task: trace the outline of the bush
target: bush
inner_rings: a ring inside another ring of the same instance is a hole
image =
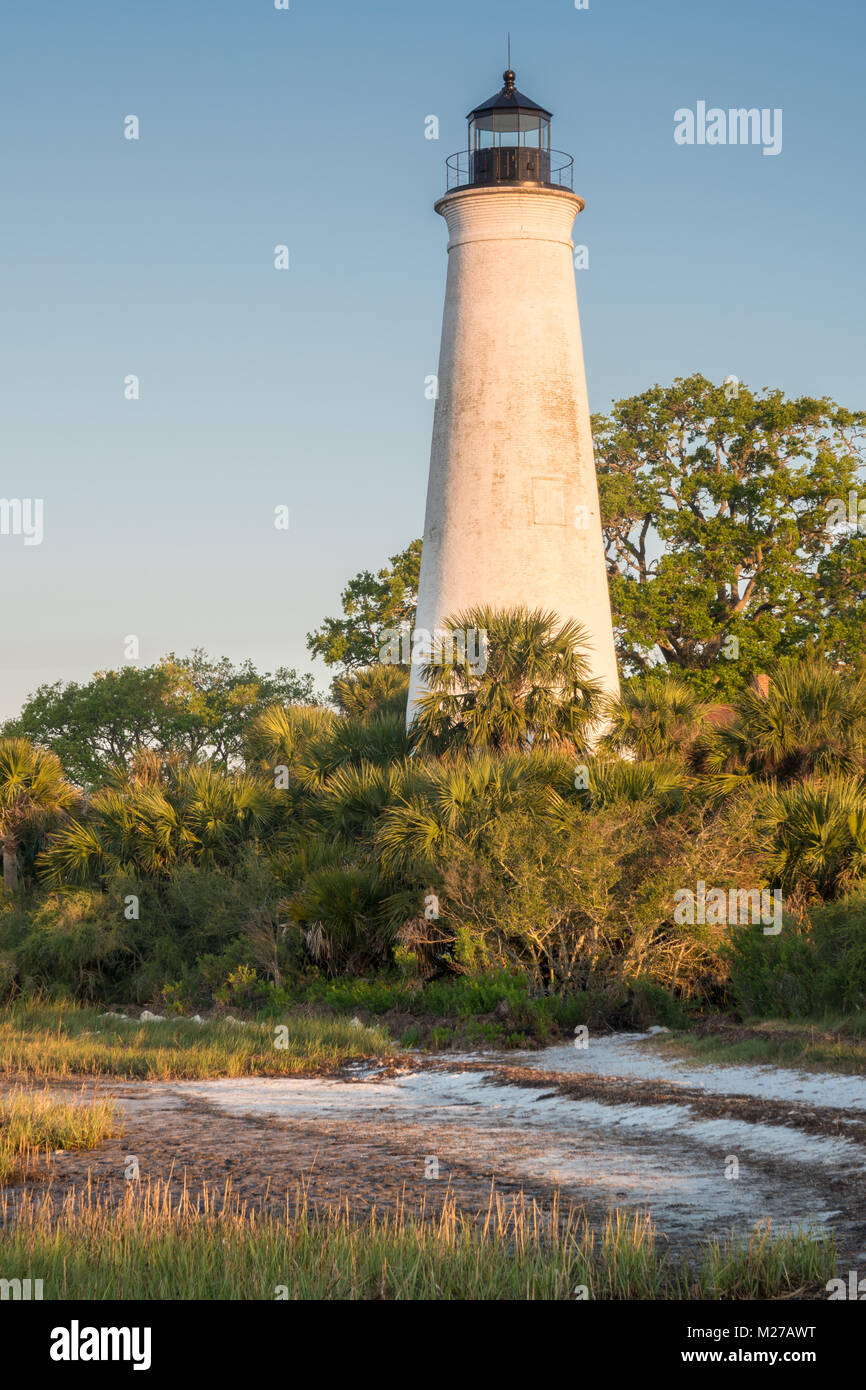
[[[57,997],[69,995],[85,1000],[99,999],[114,987],[129,967],[132,951],[130,924],[124,917],[122,900],[113,895],[82,890],[65,894],[52,893],[40,900],[30,909],[5,907],[0,918],[0,938],[8,961],[14,961],[18,985],[25,991],[45,991]]]
[[[825,780],[812,780],[768,792],[759,807],[759,825],[772,835],[773,849],[772,867],[785,891],[807,891],[826,899],[843,894],[866,872],[866,791],[860,778],[830,778]]]
[[[728,928],[706,924],[682,925],[674,922],[675,892],[702,879],[720,887],[766,883],[762,857],[747,819],[695,807],[676,813],[661,799],[642,804],[622,803],[586,812],[577,802],[550,821],[519,809],[499,812],[471,843],[454,841],[439,870],[442,922],[453,930],[455,958],[464,969],[477,973],[501,970],[524,975],[534,993],[585,992],[594,999],[611,994],[624,1009],[638,980],[636,999],[650,987],[688,1000],[720,1002],[724,997],[726,971],[721,951]]]
[[[632,983],[627,1004],[627,1017],[630,1025],[642,1031],[654,1025],[659,1025],[671,1028],[681,1028],[686,1025],[687,1019],[681,1002],[667,990],[648,980],[637,980]]]
[[[208,1003],[217,987],[226,984],[230,972],[243,966],[278,983],[282,967],[289,958],[292,941],[282,933],[278,910],[282,891],[265,863],[251,850],[239,859],[234,873],[184,864],[161,882],[141,881],[123,872],[114,873],[104,891],[82,889],[53,892],[20,905],[7,900],[0,905],[0,954],[7,962],[3,978],[24,991],[72,996],[82,1001],[154,1002],[158,1000]]]
[[[866,892],[862,891],[847,899],[813,907],[801,924],[786,920],[781,933],[774,937],[764,936],[759,927],[736,928],[726,954],[730,967],[732,990],[736,1002],[744,1011],[759,1016],[813,1017],[836,1012],[857,1012],[866,1008]]]

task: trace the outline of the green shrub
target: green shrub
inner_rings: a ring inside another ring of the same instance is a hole
[[[24,991],[47,991],[56,997],[66,994],[86,1000],[98,999],[111,990],[129,967],[133,948],[130,924],[124,916],[123,900],[114,895],[80,890],[72,893],[50,894],[35,902],[31,909],[5,909],[0,916],[0,937],[10,959],[14,959],[18,980]]]
[[[687,1021],[681,1002],[666,989],[648,980],[635,980],[631,985],[627,1007],[628,1023],[642,1031],[653,1025],[658,1025],[674,1028],[683,1028]]]
[[[771,867],[785,892],[807,889],[825,899],[843,895],[866,873],[866,790],[861,779],[851,777],[812,780],[767,791],[760,805],[758,823],[772,838],[773,851]]]
[[[4,976],[24,991],[66,995],[86,1001],[150,1002],[176,994],[186,1003],[209,1003],[217,986],[225,982],[231,970],[246,964],[262,977],[277,978],[291,948],[291,938],[281,936],[278,911],[281,889],[265,863],[252,851],[239,858],[234,873],[184,864],[161,882],[142,881],[120,870],[111,876],[103,891],[87,888],[48,893],[21,904],[0,902],[0,953],[9,963]]]
[[[744,1011],[759,1016],[813,1017],[838,1011],[857,1012],[866,1008],[866,893],[862,890],[849,898],[812,907],[807,918],[799,924],[786,919],[779,936],[765,936],[760,927],[734,928],[727,954],[734,1000]]]
[[[702,879],[720,887],[767,883],[765,870],[747,818],[693,806],[679,813],[671,809],[664,796],[645,804],[616,803],[590,812],[561,800],[553,817],[533,815],[519,807],[498,812],[470,842],[455,838],[440,859],[438,891],[443,924],[453,932],[455,962],[469,973],[488,975],[496,969],[526,980],[533,994],[568,994],[583,991],[594,996],[627,988],[638,979],[690,1001],[718,1001],[724,997],[725,971],[721,950],[728,928],[710,924],[685,925],[674,922],[675,892]]]

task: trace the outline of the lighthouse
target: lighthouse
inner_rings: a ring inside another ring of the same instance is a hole
[[[434,205],[448,226],[448,264],[415,633],[435,633],[446,620],[474,606],[542,608],[584,625],[590,673],[609,695],[619,690],[574,272],[573,223],[586,204],[573,190],[573,159],[551,148],[551,113],[521,93],[509,67],[501,91],[469,114],[467,149],[447,159],[447,192]],[[415,702],[424,689],[421,660],[412,665],[407,719],[411,724]]]

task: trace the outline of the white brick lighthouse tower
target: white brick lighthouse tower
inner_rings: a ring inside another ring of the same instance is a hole
[[[448,191],[434,206],[449,226],[448,267],[416,622],[419,630],[433,633],[445,620],[472,606],[543,608],[580,622],[588,632],[590,673],[612,694],[619,691],[575,283],[571,228],[585,202],[572,191],[573,160],[550,147],[551,114],[518,92],[509,68],[501,92],[469,114],[468,150],[448,159]],[[408,718],[422,686],[419,663],[413,663]]]

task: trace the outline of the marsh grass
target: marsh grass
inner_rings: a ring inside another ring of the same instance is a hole
[[[732,1236],[723,1241],[713,1237],[706,1241],[705,1258],[698,1275],[698,1296],[705,1298],[762,1299],[776,1297],[780,1290],[803,1291],[823,1285],[834,1275],[836,1259],[834,1237],[824,1233],[807,1238],[798,1232],[785,1232],[774,1236],[768,1220],[747,1238]]]
[[[60,1204],[48,1194],[29,1196],[0,1208],[5,1231],[0,1248],[4,1278],[42,1278],[48,1299],[144,1299],[481,1300],[656,1299],[787,1297],[824,1284],[835,1272],[833,1239],[813,1241],[801,1233],[773,1237],[768,1228],[752,1241],[725,1240],[709,1244],[694,1268],[670,1263],[647,1216],[613,1212],[601,1230],[593,1231],[580,1214],[563,1211],[555,1201],[544,1208],[525,1199],[492,1196],[486,1212],[466,1215],[449,1199],[436,1215],[402,1209],[354,1218],[348,1207],[316,1213],[300,1192],[287,1198],[284,1214],[262,1214],[233,1199],[229,1190],[196,1195],[161,1184],[140,1188],[136,1183],[114,1204],[89,1192],[71,1194]]]
[[[277,1048],[275,1031],[280,1019],[241,1025],[214,1020],[200,1025],[180,1018],[147,1024],[104,1017],[99,1011],[74,1004],[50,1004],[23,1001],[14,1003],[0,1015],[0,1074],[32,1079],[105,1075],[131,1079],[190,1079],[255,1075],[279,1076],[328,1071],[345,1061],[393,1052],[395,1044],[383,1029],[358,1027],[345,1018],[285,1017],[286,1048]]]
[[[656,1037],[647,1045],[662,1052],[710,1064],[751,1065],[772,1065],[797,1069],[860,1075],[866,1073],[866,1016],[859,1015],[842,1020],[806,1021],[791,1019],[746,1021],[753,1035],[738,1039],[723,1033],[702,1035],[689,1032],[677,1032],[670,1036]]]
[[[47,1089],[42,1092],[16,1087],[0,1098],[0,1183],[4,1184],[29,1175],[42,1157],[54,1150],[92,1150],[116,1131],[115,1108],[110,1101],[62,1100]]]

